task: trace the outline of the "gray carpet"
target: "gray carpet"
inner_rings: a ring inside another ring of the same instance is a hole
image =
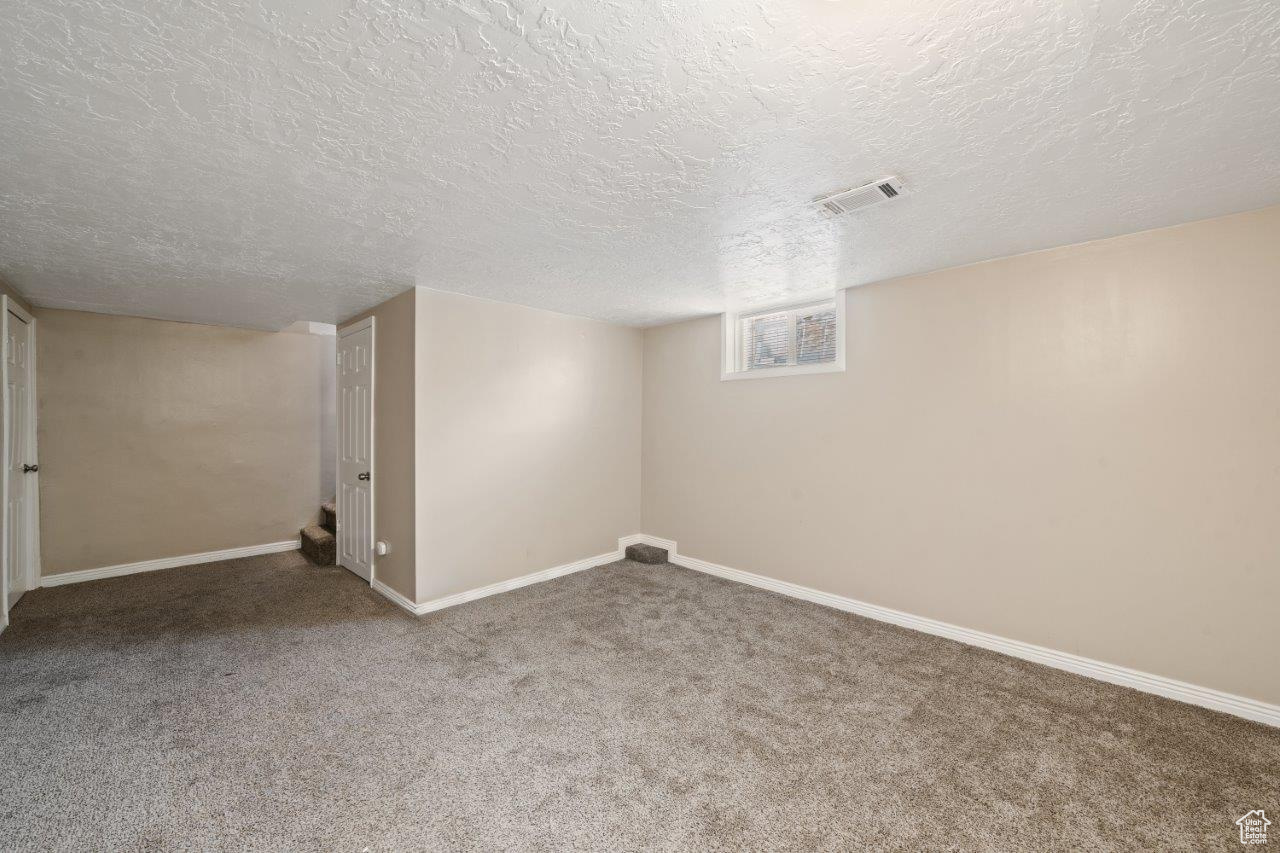
[[[679,569],[621,562],[416,619],[398,610],[342,569],[313,567],[293,552],[36,591],[20,602],[0,643],[0,843],[5,850],[81,850],[814,849],[1238,849],[1233,820],[1252,808],[1280,811],[1280,730],[1092,681]]]

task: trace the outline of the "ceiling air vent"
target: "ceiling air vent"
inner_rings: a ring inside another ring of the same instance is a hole
[[[879,203],[895,198],[903,193],[903,185],[898,177],[889,177],[863,186],[838,192],[817,198],[813,203],[833,215],[842,215]]]

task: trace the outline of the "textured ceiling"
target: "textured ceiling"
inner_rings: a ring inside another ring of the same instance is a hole
[[[650,324],[834,285],[847,285],[1262,206],[1280,200],[1280,6],[1273,0],[641,0],[384,0],[0,1],[0,274],[37,304],[270,328],[298,320],[336,321],[416,284],[628,323]],[[836,224],[803,206],[812,196],[893,173],[906,179],[910,195]]]

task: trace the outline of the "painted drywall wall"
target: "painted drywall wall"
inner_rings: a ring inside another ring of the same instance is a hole
[[[319,414],[320,421],[321,461],[320,474],[322,495],[330,499],[336,496],[336,411],[337,405],[336,388],[337,384],[336,363],[336,336],[320,334],[318,344],[321,353],[320,362],[317,366],[317,378],[320,389]]]
[[[332,364],[323,338],[58,310],[36,309],[42,570],[44,575],[295,539],[301,527],[315,518],[322,498],[321,455],[334,451],[321,445],[323,366]]]
[[[847,290],[848,368],[845,373],[720,382],[718,317],[649,329],[644,334],[643,521],[645,533],[674,539],[690,556],[888,607],[1273,703],[1280,702],[1280,618],[1280,384],[1273,375],[1280,360],[1280,206],[1263,210]]]
[[[615,550],[618,537],[639,530],[641,339],[640,330],[566,315],[419,288],[417,359],[417,532],[419,601],[428,601]]]
[[[372,481],[375,506],[375,537],[390,544],[390,553],[375,558],[375,578],[411,600],[416,600],[415,495],[415,364],[416,290],[410,289],[368,311],[355,316],[339,325],[339,336],[343,327],[369,316],[375,317],[375,377],[374,426],[375,458]]]
[[[334,325],[300,321],[279,331],[287,333],[314,335],[319,338],[318,345],[321,351],[321,357],[317,364],[317,380],[320,384],[319,412],[321,445],[326,451],[321,453],[320,466],[321,494],[330,499],[336,495],[336,412],[337,405],[336,330]]]

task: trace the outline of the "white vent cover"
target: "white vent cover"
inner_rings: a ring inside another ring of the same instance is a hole
[[[833,215],[842,215],[879,203],[896,198],[904,192],[901,180],[896,177],[886,177],[875,182],[855,188],[841,191],[815,199],[813,203]]]

